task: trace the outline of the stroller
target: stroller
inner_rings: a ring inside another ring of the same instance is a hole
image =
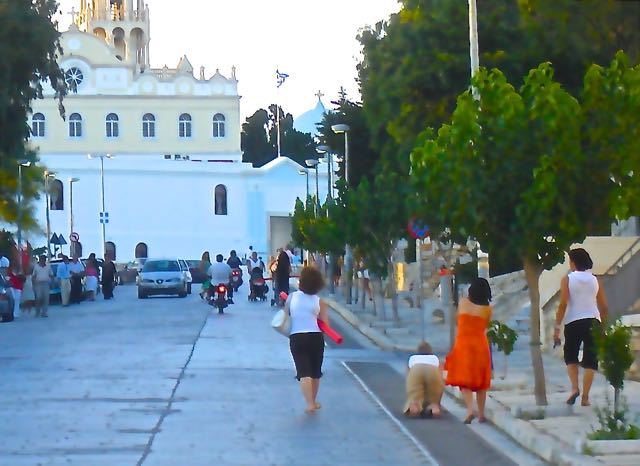
[[[261,268],[255,267],[250,273],[250,293],[248,297],[249,301],[255,302],[259,300],[262,301],[266,301],[267,295],[269,289],[263,276],[263,272]]]

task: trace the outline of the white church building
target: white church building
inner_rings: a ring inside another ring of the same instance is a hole
[[[150,11],[141,0],[80,0],[80,9],[69,30],[62,34],[61,43],[64,52],[59,61],[70,91],[64,100],[65,119],[61,119],[52,88],[45,89],[45,98],[34,102],[30,123],[32,133],[31,144],[38,148],[40,160],[50,173],[47,177],[50,195],[38,200],[37,213],[44,231],[63,236],[68,244],[72,232],[79,236],[83,257],[92,252],[102,256],[102,243],[121,263],[136,257],[178,256],[184,258],[199,258],[203,250],[227,255],[234,248],[242,255],[250,245],[266,257],[290,240],[291,228],[290,217],[297,197],[304,198],[309,183],[315,189],[314,171],[305,177],[301,166],[286,157],[277,158],[260,169],[242,161],[241,142],[240,99],[235,67],[225,76],[218,70],[209,77],[202,66],[197,76],[185,54],[175,68],[151,69],[149,53]],[[26,237],[35,247],[46,243],[46,236],[33,234]],[[326,196],[326,172],[320,169],[320,199]]]

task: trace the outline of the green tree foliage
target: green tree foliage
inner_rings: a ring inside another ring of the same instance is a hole
[[[619,410],[620,393],[624,387],[624,379],[626,371],[630,368],[634,361],[634,357],[631,348],[631,339],[632,333],[630,327],[623,325],[619,320],[614,323],[606,327],[602,332],[600,326],[596,327],[595,335],[598,351],[599,360],[601,361],[601,371],[614,389],[614,404],[613,409],[616,414]]]
[[[31,110],[31,102],[35,99],[42,98],[43,83],[47,81],[52,84],[60,101],[66,92],[62,72],[55,61],[61,54],[58,32],[52,18],[57,9],[56,0],[1,0],[0,5],[0,57],[0,122],[0,219],[11,222],[17,219],[17,201],[18,161],[26,159],[36,162],[36,153],[26,145],[29,135],[28,116]],[[32,167],[23,171],[23,187],[24,205],[27,206],[30,200],[36,198],[41,187],[42,170]],[[31,210],[26,207],[23,212],[22,228],[32,228],[36,225]],[[60,105],[61,116],[64,110]]]
[[[277,105],[271,104],[268,110],[259,109],[242,124],[241,143],[243,154],[243,161],[252,163],[256,167],[262,166],[277,157],[277,132],[276,119]],[[297,131],[293,126],[293,116],[289,113],[285,113],[280,106],[280,130],[281,154],[290,158],[304,167],[304,160],[316,156],[315,148],[316,144],[313,138],[310,134]]]
[[[366,121],[362,104],[349,100],[345,91],[341,88],[339,92],[339,97],[338,101],[332,101],[336,106],[335,110],[325,113],[323,120],[318,126],[320,143],[332,148],[332,153],[337,154],[342,160],[339,165],[338,175],[344,178],[345,135],[334,133],[331,127],[337,124],[346,124],[350,127],[348,139],[349,145],[349,174],[351,186],[357,186],[363,177],[373,178],[374,170],[380,153],[372,149],[370,144],[371,136]]]
[[[637,201],[628,202],[638,186],[629,172],[640,173],[636,130],[628,133],[606,130],[615,125],[605,118],[630,120],[617,122],[624,128],[632,128],[640,111],[637,86],[640,67],[630,68],[623,54],[619,54],[606,71],[596,65],[586,74],[584,107],[554,80],[553,70],[547,62],[529,72],[519,93],[499,70],[488,71],[481,69],[473,80],[481,98],[476,101],[468,91],[460,95],[450,124],[441,126],[435,138],[430,130],[426,132],[412,155],[413,175],[420,191],[424,218],[438,218],[459,237],[474,236],[490,254],[498,251],[521,260],[529,287],[531,302],[531,345],[536,387],[536,402],[546,405],[546,393],[540,348],[539,295],[538,280],[542,270],[558,263],[571,244],[582,241],[589,231],[598,210],[605,210],[609,220],[620,212],[637,214]],[[607,172],[602,176],[592,174],[596,161]],[[626,108],[621,114],[604,114],[617,106]],[[609,151],[618,144],[623,150]]]
[[[304,204],[299,198],[297,198],[292,219],[292,240],[296,246],[323,254],[342,254],[344,246],[344,233],[336,217],[337,211],[333,202],[326,202],[321,206],[317,207],[315,204],[315,196],[310,196]]]

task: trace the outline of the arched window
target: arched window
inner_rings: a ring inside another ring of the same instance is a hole
[[[77,138],[82,137],[82,118],[80,114],[76,113],[72,113],[69,118],[69,136],[73,138]]]
[[[213,116],[213,138],[221,138],[225,137],[225,116],[219,113]]]
[[[153,114],[147,113],[142,117],[142,130],[143,138],[155,138],[155,117]]]
[[[106,138],[115,138],[119,137],[119,117],[114,113],[109,113],[106,118]]]
[[[31,133],[33,137],[45,137],[45,116],[41,113],[35,113],[32,117]]]
[[[50,210],[64,210],[64,186],[61,180],[56,179],[49,181],[48,191],[49,189],[49,196]]]
[[[214,209],[215,215],[227,215],[227,190],[224,185],[220,184],[215,187],[214,194]]]
[[[179,120],[179,138],[191,138],[192,134],[192,124],[191,126],[192,119],[190,114],[185,113],[180,115]]]

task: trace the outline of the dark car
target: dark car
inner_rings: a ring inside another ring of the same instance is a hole
[[[14,304],[13,293],[10,286],[9,281],[0,273],[0,322],[8,322],[13,321],[13,316]]]
[[[207,271],[202,272],[199,268],[201,260],[186,260],[189,267],[189,271],[191,272],[192,279],[192,283],[202,283],[208,279]]]

